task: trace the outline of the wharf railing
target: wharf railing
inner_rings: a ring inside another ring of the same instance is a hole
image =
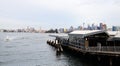
[[[86,51],[92,51],[90,52],[95,51],[103,51],[116,52],[120,52],[120,46],[102,46],[100,47],[90,47],[86,48]]]

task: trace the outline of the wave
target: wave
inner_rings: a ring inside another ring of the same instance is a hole
[[[5,39],[3,40],[8,42],[9,41],[18,40],[25,39],[25,37],[13,36],[7,36],[4,38]]]
[[[14,39],[13,37],[7,36],[3,39],[6,41],[10,41]]]

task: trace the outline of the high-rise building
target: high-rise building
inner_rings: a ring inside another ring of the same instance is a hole
[[[91,30],[91,25],[90,27],[89,23],[87,29],[90,30]]]
[[[78,26],[77,30],[78,28],[78,30],[82,30],[82,26]]]
[[[112,31],[120,31],[120,26],[113,26],[112,29]]]
[[[103,23],[99,23],[101,24],[98,26],[100,26],[100,30],[104,29],[103,28]]]
[[[107,25],[106,24],[100,23],[100,30],[107,30]]]
[[[102,27],[103,29],[101,30],[107,30],[107,25],[105,24],[104,23]]]
[[[95,26],[93,22],[92,26],[92,30],[95,30]]]

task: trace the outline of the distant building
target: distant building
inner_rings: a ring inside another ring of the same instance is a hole
[[[112,29],[112,31],[120,31],[120,26],[113,26]]]
[[[81,30],[83,29],[82,26],[77,26],[79,27],[76,29]]]
[[[4,32],[4,29],[0,29],[0,32]]]
[[[88,23],[88,25],[87,29],[90,30],[92,29],[90,25]]]
[[[59,31],[60,33],[64,33],[64,28],[60,28]]]
[[[100,26],[100,30],[107,30],[107,25],[102,23],[101,22],[99,28]]]
[[[103,24],[102,28],[103,26],[103,30],[107,30],[107,25],[105,24]]]
[[[95,30],[95,26],[93,22],[92,26],[92,30]]]
[[[68,32],[68,31],[65,27],[64,29],[64,33]]]
[[[69,29],[70,32],[74,30],[73,26],[72,25]]]
[[[112,31],[112,28],[108,28],[107,31]]]
[[[98,26],[100,26],[100,30],[104,29],[103,28],[103,23],[99,23],[101,24]]]

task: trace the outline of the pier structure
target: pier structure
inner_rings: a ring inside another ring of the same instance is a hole
[[[112,59],[117,57],[118,59],[120,56],[120,35],[119,33],[115,34],[112,34],[106,31],[96,30],[82,30],[80,31],[74,31],[68,34],[68,36],[63,36],[53,35],[55,36],[51,35],[52,36],[57,38],[54,40],[57,40],[59,45],[64,49],[62,50],[66,49],[70,49],[70,51],[72,50],[73,52],[73,50],[77,52],[82,55],[90,55],[97,56],[99,61],[101,58],[102,57],[109,57],[109,60],[110,66],[112,66]]]

